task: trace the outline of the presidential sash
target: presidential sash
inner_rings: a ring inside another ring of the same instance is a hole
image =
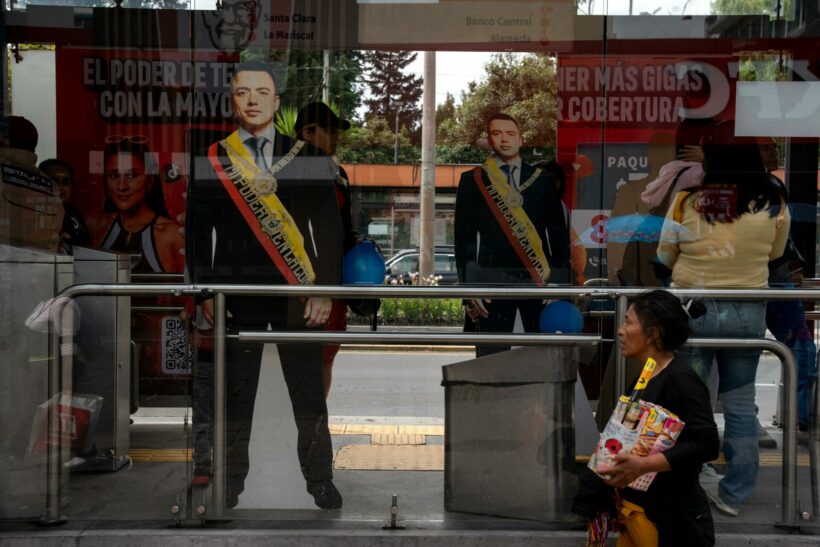
[[[210,146],[208,153],[209,159],[224,187],[259,242],[289,284],[309,285],[315,281],[315,275],[304,245],[304,239],[294,220],[275,193],[275,172],[263,173],[256,165],[239,137],[238,132],[234,132],[225,139]],[[274,166],[277,171],[296,156],[304,143],[299,140],[292,150]],[[220,157],[219,146],[224,149],[226,156]],[[261,180],[272,185],[260,184]]]
[[[520,193],[509,185],[506,178],[497,165],[494,159],[490,158],[480,167],[474,169],[474,179],[503,232],[537,285],[543,285],[548,282],[550,275],[550,267],[543,249],[543,242],[537,230],[523,208],[523,200]],[[525,188],[532,184],[542,172],[537,168],[535,172],[521,187]],[[487,174],[488,184],[484,179],[482,171]]]

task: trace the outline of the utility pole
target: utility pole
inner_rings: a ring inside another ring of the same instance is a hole
[[[425,51],[424,56],[422,127],[422,151],[420,197],[420,207],[419,272],[422,280],[428,279],[434,272],[434,254],[435,244],[434,231],[435,209],[435,160],[436,126],[435,114],[436,102],[436,51]]]
[[[399,127],[399,115],[404,102],[400,101],[394,102],[396,110],[395,116],[394,135],[394,164],[398,164],[398,149]]]
[[[323,50],[323,65],[322,88],[322,102],[329,105],[330,103],[330,50]]]

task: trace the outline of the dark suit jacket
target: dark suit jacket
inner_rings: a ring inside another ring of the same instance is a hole
[[[458,188],[455,215],[455,250],[459,279],[463,283],[486,283],[499,284],[532,282],[526,268],[501,228],[474,178],[473,169],[462,173]],[[548,259],[551,271],[550,282],[569,283],[569,236],[561,203],[552,176],[543,171],[536,181],[523,191],[524,209],[541,237],[543,250]],[[520,179],[523,183],[534,173],[534,167],[522,162]],[[482,171],[483,181],[488,182],[486,173]]]
[[[206,150],[193,157],[186,216],[186,258],[189,275],[193,283],[270,284],[282,284],[287,282],[258,240],[226,191],[211,164]],[[296,223],[304,239],[304,245],[316,275],[315,285],[341,285],[343,233],[334,185],[336,171],[332,161],[316,148],[306,144],[298,156],[276,174],[278,182],[277,195]],[[257,297],[230,298],[228,306],[232,314],[282,319],[281,306],[262,303]],[[291,141],[277,133],[274,143],[274,164],[291,149]],[[291,317],[298,320],[300,303],[291,298]],[[223,148],[218,145],[220,157],[226,156]]]

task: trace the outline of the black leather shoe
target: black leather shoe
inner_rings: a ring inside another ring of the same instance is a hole
[[[307,491],[314,497],[315,503],[320,509],[340,509],[342,506],[342,496],[331,480],[324,481],[312,481],[307,483]]]

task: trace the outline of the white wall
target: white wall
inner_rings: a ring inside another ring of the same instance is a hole
[[[11,114],[24,117],[33,123],[38,130],[39,140],[36,152],[38,156],[38,163],[43,160],[56,157],[57,150],[56,133],[56,95],[55,52],[50,50],[27,50],[19,52],[23,59],[19,64],[11,55]]]

